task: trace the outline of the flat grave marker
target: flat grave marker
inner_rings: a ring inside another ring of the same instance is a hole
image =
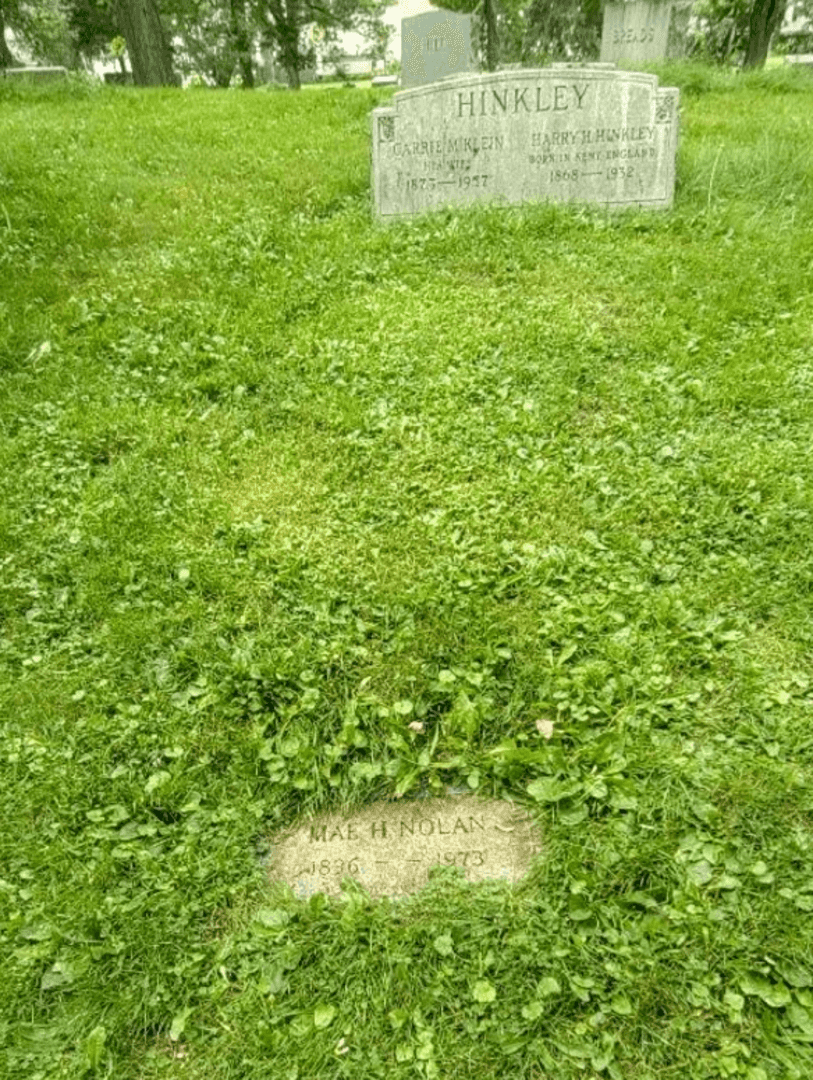
[[[550,67],[462,75],[394,94],[391,104],[372,111],[372,185],[375,213],[380,219],[397,218],[445,208],[483,202],[510,204],[537,201],[584,202],[613,208],[636,207],[668,208],[673,202],[678,131],[678,89],[659,87],[656,75],[618,70],[612,65],[555,64]]]
[[[268,865],[269,880],[287,882],[299,898],[307,898],[318,892],[338,897],[343,877],[355,878],[373,898],[401,897],[415,892],[426,884],[432,866],[458,865],[470,883],[496,879],[518,882],[541,849],[536,826],[526,812],[508,800],[486,799],[470,794],[415,799],[374,802],[350,813],[330,812],[308,817],[273,837]]]

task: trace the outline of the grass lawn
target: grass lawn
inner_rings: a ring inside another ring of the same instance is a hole
[[[735,76],[691,66],[652,68],[683,93],[675,210],[618,214],[551,206],[444,213],[384,227],[371,222],[368,111],[392,91],[302,93],[2,87],[0,104],[0,1077],[138,1080],[413,1080],[810,1080],[813,1061],[813,77],[796,69]],[[451,783],[522,803],[539,821],[545,851],[521,885],[471,886],[449,871],[398,905],[351,888],[341,902],[267,885],[260,856],[265,838],[304,811],[336,809]]]

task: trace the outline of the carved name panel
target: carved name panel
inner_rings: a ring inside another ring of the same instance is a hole
[[[460,867],[469,882],[500,878],[514,883],[521,878],[540,849],[538,829],[527,814],[508,800],[489,800],[471,794],[370,804],[350,814],[328,813],[309,818],[273,837],[269,868],[270,880],[285,880],[299,897],[306,898],[317,892],[339,896],[343,877],[349,876],[359,882],[373,897],[398,897],[415,892],[427,882],[431,867],[451,865]]]
[[[669,207],[673,201],[678,130],[678,89],[659,87],[656,75],[618,70],[611,66],[564,65],[452,77],[431,85],[397,93],[392,104],[372,111],[372,185],[376,215],[386,219],[479,202],[518,203],[547,200],[592,203],[610,207]]]

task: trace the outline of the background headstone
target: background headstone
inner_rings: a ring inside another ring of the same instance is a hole
[[[29,66],[25,67],[12,67],[0,70],[0,76],[17,81],[27,83],[43,83],[63,80],[67,78],[68,73],[66,68],[62,66],[45,67],[41,66]]]
[[[401,26],[401,87],[413,87],[433,82],[451,75],[475,70],[476,65],[472,54],[471,39],[472,16],[439,9],[403,19]]]
[[[480,202],[517,203],[537,201],[584,202],[614,208],[629,206],[667,208],[673,201],[678,130],[678,89],[659,87],[656,75],[618,70],[612,65],[555,64],[551,67],[459,76],[395,94],[390,105],[373,110],[372,184],[375,210],[379,217],[398,217]]]
[[[376,802],[347,813],[335,812],[310,816],[272,837],[268,867],[270,881],[286,881],[300,899],[321,892],[329,896],[340,895],[342,879],[348,876],[358,881],[372,897],[400,897],[416,892],[427,883],[432,866],[459,866],[469,882],[492,880],[518,881],[530,867],[532,859],[540,850],[539,831],[527,813],[508,800],[484,799],[472,793]]]
[[[680,57],[686,55],[691,4],[685,0],[622,0],[605,5],[600,56],[601,61],[642,63]]]

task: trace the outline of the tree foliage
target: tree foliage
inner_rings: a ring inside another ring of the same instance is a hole
[[[68,24],[79,51],[88,61],[92,61],[107,51],[110,42],[118,33],[118,28],[113,16],[111,0],[70,0],[68,15]]]
[[[78,66],[82,57],[87,63],[105,53],[116,34],[124,34],[136,81],[172,82],[173,52],[168,41],[178,37],[182,43],[173,60],[185,74],[201,72],[217,85],[224,86],[239,72],[243,86],[253,86],[252,52],[258,41],[273,52],[286,71],[289,85],[298,88],[302,69],[315,63],[316,51],[308,30],[319,27],[321,53],[337,52],[340,32],[354,30],[372,40],[371,55],[384,59],[390,33],[382,19],[386,0],[0,0],[0,68],[17,62],[5,40],[5,27],[12,29],[21,46],[40,62]],[[588,60],[598,58],[604,0],[443,0],[444,8],[474,14],[474,46],[486,70],[507,63],[541,64],[553,60]],[[694,54],[720,64],[736,59],[751,67],[763,64],[787,8],[789,0],[695,0],[693,12],[699,21],[692,49]],[[813,0],[797,0],[793,8],[813,19]]]
[[[699,21],[692,50],[695,55],[719,64],[737,60],[748,66],[762,66],[780,28],[788,7],[788,0],[696,0],[693,13]],[[813,0],[797,0],[792,5],[797,15],[802,15],[813,22]]]
[[[69,21],[70,10],[67,0],[0,0],[0,24],[13,30],[15,38],[36,62],[74,67],[79,63],[79,56]],[[16,60],[10,53],[3,34],[3,45],[0,49],[0,66],[11,66]]]
[[[522,49],[522,60],[531,63],[541,63],[550,60],[598,60],[602,25],[602,12],[600,0],[532,0],[526,12],[526,26]]]
[[[444,0],[443,6],[456,11],[473,13],[475,17],[474,30],[475,43],[484,68],[491,70],[500,64],[523,63],[529,65],[546,63],[551,60],[587,60],[597,58],[599,53],[602,13],[601,0]]]
[[[232,36],[228,10],[222,0],[187,0],[175,4],[166,14],[168,27],[172,36],[180,38],[182,46],[174,52],[174,60],[180,71],[187,76],[198,72],[217,86],[227,87],[238,65],[237,50]]]
[[[301,71],[315,61],[315,51],[312,43],[307,40],[306,31],[314,25],[324,31],[324,41],[327,48],[334,43],[339,31],[355,31],[376,42],[386,33],[382,23],[382,16],[386,7],[386,0],[252,0],[255,15],[263,44],[272,50],[286,71],[289,88],[299,89]]]
[[[9,48],[5,35],[8,18],[4,4],[5,0],[0,0],[0,69],[15,66],[17,61]]]

